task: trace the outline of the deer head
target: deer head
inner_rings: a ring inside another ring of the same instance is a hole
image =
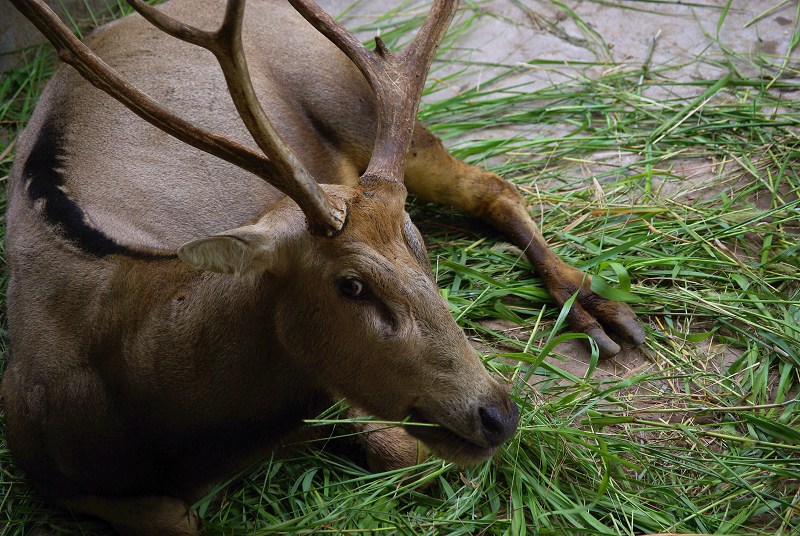
[[[408,420],[406,430],[423,441],[440,457],[467,465],[489,456],[516,429],[517,409],[499,385],[489,377],[463,333],[451,316],[435,284],[421,237],[404,210],[405,188],[398,182],[380,181],[356,188],[325,186],[332,198],[343,200],[348,207],[349,222],[335,238],[313,236],[304,229],[302,213],[288,199],[275,205],[255,223],[182,245],[178,253],[183,260],[200,269],[272,279],[281,293],[271,296],[276,305],[272,322],[284,358],[303,370],[311,382],[317,383],[379,417],[399,421]]]

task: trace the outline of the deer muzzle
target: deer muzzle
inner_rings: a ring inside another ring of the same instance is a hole
[[[498,385],[494,393],[475,403],[468,403],[462,414],[454,418],[437,418],[416,406],[409,411],[410,420],[404,427],[413,436],[425,443],[437,456],[460,465],[471,465],[482,461],[492,456],[500,445],[509,439],[516,431],[519,419],[519,411],[516,404]]]

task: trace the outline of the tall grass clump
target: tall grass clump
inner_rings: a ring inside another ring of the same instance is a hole
[[[596,61],[483,62],[480,51],[461,48],[460,40],[493,18],[502,19],[491,2],[467,2],[453,25],[432,72],[420,117],[463,160],[486,166],[519,186],[550,244],[564,259],[593,275],[596,292],[631,304],[649,330],[645,345],[608,362],[585,350],[523,256],[490,229],[449,209],[412,201],[409,209],[426,238],[439,287],[489,369],[507,382],[521,410],[520,430],[493,460],[465,469],[432,458],[410,470],[373,475],[343,457],[312,447],[269,459],[224,483],[197,506],[207,534],[485,534],[600,535],[677,534],[800,535],[800,237],[800,211],[798,71],[792,53],[798,41],[800,12],[791,12],[786,56],[745,55],[712,34],[707,37],[720,53],[684,62],[618,62],[605,40],[568,3],[552,1],[595,54]],[[41,502],[15,468],[4,443],[0,443],[0,526],[6,535],[24,535],[37,526],[47,534],[109,534],[103,523],[70,515]],[[17,136],[56,62],[47,46],[27,50],[23,64],[0,80],[0,177],[5,188]],[[360,23],[366,37],[378,29],[389,46],[405,42],[424,16],[417,2],[405,2],[395,10]],[[691,8],[723,27],[736,3],[697,3]],[[664,2],[598,2],[619,9],[658,11]],[[775,1],[750,23],[786,10],[790,3]],[[532,83],[532,73],[552,74],[553,84]],[[519,1],[512,4],[534,17],[537,4]],[[312,426],[337,421],[334,411],[308,423]],[[346,20],[366,4],[359,1],[341,14]]]

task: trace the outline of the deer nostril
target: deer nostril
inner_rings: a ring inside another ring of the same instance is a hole
[[[519,413],[517,405],[513,402],[509,400],[508,408],[490,407],[482,407],[478,410],[483,430],[484,436],[491,447],[498,446],[510,437],[516,430],[519,417]]]

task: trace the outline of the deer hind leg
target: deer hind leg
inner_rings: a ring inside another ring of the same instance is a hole
[[[573,329],[586,333],[597,343],[602,356],[613,356],[621,350],[613,336],[639,346],[644,340],[644,330],[630,307],[626,304],[607,300],[590,290],[591,277],[562,261],[547,245],[540,231],[528,213],[524,200],[514,186],[489,171],[461,162],[450,155],[438,139],[418,123],[416,127],[406,167],[406,184],[410,192],[424,200],[452,206],[483,220],[508,237],[512,243],[521,249],[537,271],[556,302],[561,306],[577,292],[577,298],[567,318]]]
[[[121,497],[106,497],[91,495],[85,495],[60,500],[59,504],[75,513],[92,515],[100,518],[111,524],[121,536],[196,536],[199,529],[199,519],[195,512],[190,512],[187,504],[183,501],[171,497],[161,496]]]

